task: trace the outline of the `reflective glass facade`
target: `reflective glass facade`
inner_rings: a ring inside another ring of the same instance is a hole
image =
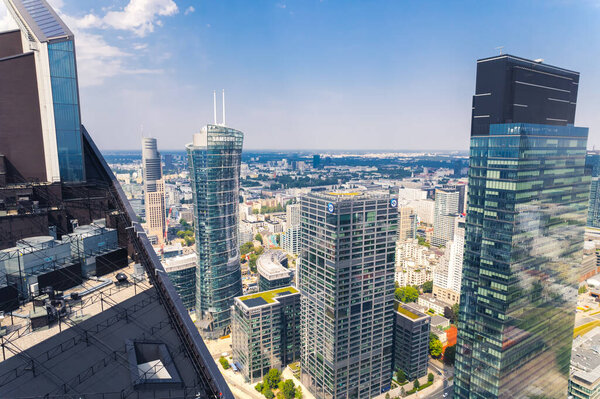
[[[63,41],[47,43],[54,112],[57,145],[61,180],[67,182],[84,181],[84,167],[80,118],[77,77],[73,39]]]
[[[195,224],[196,250],[198,257],[198,265],[196,277],[196,311],[202,328],[201,333],[208,338],[217,338],[226,334],[230,325],[230,309],[234,297],[242,295],[240,259],[238,243],[238,224],[239,180],[243,139],[243,132],[221,126],[209,125],[203,128],[203,142],[187,145],[189,160],[190,178],[193,194]]]
[[[397,201],[391,201],[389,196],[352,193],[323,194],[313,193],[300,198],[301,235],[301,252],[298,265],[299,287],[301,294],[301,331],[302,340],[301,363],[301,381],[317,399],[360,399],[373,397],[390,387],[393,357],[394,287],[395,249],[398,225]]]
[[[459,332],[455,368],[455,398],[525,398],[529,397],[566,398],[577,295],[579,269],[582,259],[584,227],[586,222],[590,178],[584,174],[588,129],[578,127],[511,123],[490,125],[489,135],[471,136],[471,145],[463,275],[458,328]]]

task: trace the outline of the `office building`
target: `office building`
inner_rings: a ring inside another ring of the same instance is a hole
[[[596,327],[585,335],[579,335],[574,339],[571,357],[571,369],[568,392],[569,397],[573,399],[592,399],[597,398],[600,394],[600,353],[597,351],[600,346],[600,328]]]
[[[394,371],[401,370],[405,373],[406,377],[409,381],[425,376],[427,373],[429,353],[429,338],[431,317],[399,302],[395,300],[394,309],[394,360],[393,367]]]
[[[149,237],[156,237],[157,244],[163,244],[165,239],[165,218],[166,214],[165,203],[165,190],[162,172],[161,156],[157,149],[157,140],[154,138],[142,138],[142,157],[144,188],[145,212],[146,224]]]
[[[587,226],[596,228],[600,228],[600,177],[596,176],[591,176],[590,190],[589,205],[587,219]]]
[[[421,200],[412,200],[408,202],[407,206],[413,208],[416,213],[418,217],[419,222],[431,226],[434,224],[435,206],[435,201],[428,199],[423,199]]]
[[[331,192],[327,193],[310,193],[301,198],[301,254],[299,260],[299,289],[302,295],[302,332],[301,381],[316,398],[369,398],[379,394],[390,386],[392,365],[394,278],[394,257],[398,219],[397,200],[387,195],[379,195],[367,192]]]
[[[448,241],[452,240],[454,233],[455,220],[458,215],[460,192],[453,189],[436,189],[435,194],[435,203],[432,244],[438,246],[444,246]]]
[[[238,232],[239,178],[243,137],[243,133],[225,126],[209,124],[202,128],[201,132],[193,136],[193,143],[186,145],[189,161],[190,179],[193,193],[194,213],[195,221],[194,225],[198,263],[196,281],[196,311],[202,336],[215,339],[227,334],[230,327],[230,309],[234,298],[242,294],[242,289]]]
[[[293,274],[291,270],[287,268],[288,262],[287,255],[282,251],[272,250],[268,250],[257,259],[257,271],[259,275],[258,287],[260,291],[267,291],[283,287],[289,286],[293,279]]]
[[[34,301],[20,295],[15,285],[0,281],[0,310],[16,314],[2,319],[2,328],[11,333],[3,336],[4,351],[0,354],[0,398],[182,397],[234,398],[165,273],[119,183],[79,118],[74,40],[68,29],[45,0],[7,0],[6,4],[20,29],[0,34],[0,144],[3,154],[0,158],[0,189],[4,203],[0,218],[0,250],[22,245],[23,253],[38,253],[37,261],[49,263],[68,257],[95,263],[96,275],[108,269],[107,276],[93,278],[62,267],[38,275],[38,286],[49,286],[39,281],[42,275],[52,280],[52,287],[39,295],[29,286]],[[135,259],[143,269],[141,279],[131,279],[137,269],[129,259]],[[27,257],[33,271],[45,266]],[[114,245],[116,231],[117,254],[109,249]],[[82,284],[68,287],[76,278]]]
[[[399,206],[399,231],[398,240],[402,241],[416,238],[416,232],[418,223],[417,220],[417,215],[414,209],[408,206]]]
[[[298,361],[300,357],[300,294],[298,290],[292,287],[284,287],[273,290],[256,293],[235,298],[232,308],[232,345],[233,361],[238,364],[246,380],[252,382],[263,380],[270,369],[275,368],[281,371],[289,364]]]
[[[196,296],[196,274],[197,256],[194,252],[190,254],[174,256],[165,258],[162,263],[168,276],[172,283],[184,306],[188,311],[194,309],[196,304],[195,298]]]
[[[459,318],[454,393],[456,398],[492,398],[567,397],[569,366],[589,191],[589,177],[584,174],[588,128],[573,127],[579,73],[553,66],[508,55],[478,60],[476,88],[473,104],[468,203],[465,231],[465,246]]]
[[[289,204],[286,209],[286,217],[287,229],[281,236],[282,249],[291,255],[297,256],[300,251],[300,204]]]
[[[449,290],[455,293],[451,296],[457,299],[452,301],[457,304],[461,286],[464,250],[465,224],[465,218],[461,216],[455,218],[454,236],[452,241],[448,241],[442,257],[433,274],[433,285],[442,291]]]

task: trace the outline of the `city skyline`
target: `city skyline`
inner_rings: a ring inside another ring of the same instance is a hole
[[[115,2],[51,0],[77,37],[83,120],[98,134],[98,145],[102,150],[135,149],[142,135],[159,138],[162,150],[181,149],[206,121],[212,120],[212,90],[226,89],[229,122],[247,132],[247,149],[400,149],[463,150],[467,148],[474,67],[468,60],[497,55],[496,47],[504,45],[505,52],[533,59],[546,58],[546,62],[581,71],[582,83],[577,118],[581,126],[590,127],[589,148],[600,147],[600,137],[595,132],[600,117],[595,113],[600,82],[594,70],[600,56],[587,50],[587,43],[600,35],[600,28],[594,26],[600,11],[597,2],[539,1],[476,4],[472,2],[450,5],[437,2],[425,5],[385,2],[375,4],[355,3],[345,6],[335,2],[262,2],[251,5],[236,2],[225,4],[187,0],[142,0]],[[7,27],[9,19],[1,5],[0,27]],[[500,25],[504,29],[486,29]]]

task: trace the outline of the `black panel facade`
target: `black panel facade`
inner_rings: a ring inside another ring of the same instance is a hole
[[[550,125],[561,125],[574,124],[579,78],[579,73],[565,69],[509,55],[494,57],[478,60],[477,65],[476,92],[473,98],[472,123],[471,135],[488,135],[490,124],[509,123],[526,123]]]
[[[71,265],[60,268],[38,276],[38,286],[43,289],[47,287],[52,287],[54,290],[63,291],[82,284],[83,280],[81,267],[81,263],[78,262]]]
[[[127,248],[121,248],[116,250],[96,257],[96,276],[102,276],[113,272],[117,270],[127,266]]]

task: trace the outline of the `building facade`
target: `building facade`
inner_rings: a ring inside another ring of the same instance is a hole
[[[395,371],[402,370],[409,381],[425,376],[427,373],[429,354],[429,345],[430,323],[431,317],[406,306],[400,302],[396,301],[394,305],[394,359],[393,368]]]
[[[278,288],[290,286],[293,280],[293,274],[291,270],[287,268],[288,262],[287,256],[284,252],[275,250],[268,250],[257,259],[257,271],[259,275],[258,287],[260,291],[268,291]]]
[[[185,308],[189,311],[193,310],[196,305],[195,296],[196,298],[196,277],[197,255],[193,252],[192,254],[182,255],[167,258],[162,262],[166,272],[174,286],[182,301]]]
[[[157,140],[154,138],[142,138],[142,159],[144,186],[145,213],[147,230],[150,237],[156,237],[157,244],[163,244],[165,239],[165,218],[166,214],[165,203],[165,191],[162,173],[161,155],[157,149]]]
[[[468,203],[465,232],[465,246],[458,330],[454,395],[460,398],[566,397],[577,294],[579,270],[581,265],[589,188],[589,176],[585,176],[584,169],[588,130],[573,126],[579,73],[509,55],[478,60],[476,91],[473,104]]]
[[[459,297],[461,286],[464,251],[465,223],[465,218],[461,216],[455,218],[455,223],[453,240],[448,242],[438,265],[435,269],[433,275],[433,281],[434,289],[437,287],[439,291],[446,292],[445,290],[453,291],[451,297]],[[457,303],[458,298],[452,302]]]
[[[194,225],[198,263],[196,279],[196,311],[202,335],[208,338],[217,338],[226,334],[230,326],[230,308],[233,303],[233,298],[242,294],[242,290],[238,230],[239,179],[243,138],[242,132],[220,125],[206,125],[199,133],[194,135],[192,143],[186,146],[189,160],[190,180],[192,185],[195,221]]]
[[[287,229],[281,236],[281,240],[282,248],[288,253],[295,256],[299,254],[300,250],[300,204],[289,204],[286,209],[286,219]]]
[[[600,328],[596,327],[585,335],[579,335],[574,340],[571,361],[571,370],[568,393],[570,398],[575,399],[594,399],[600,397],[600,355],[597,350],[600,345]]]
[[[232,343],[233,361],[239,363],[242,373],[247,381],[253,382],[263,380],[270,369],[275,368],[281,371],[289,364],[298,361],[300,357],[300,294],[298,290],[292,287],[285,287],[272,290],[235,298],[232,308]]]
[[[303,383],[316,398],[369,398],[379,394],[390,386],[392,368],[394,275],[394,257],[398,219],[397,200],[387,195],[378,195],[365,192],[333,192],[329,193],[311,193],[301,198],[301,254],[299,260],[299,289],[302,295],[301,312],[302,344],[301,366]]]
[[[459,204],[459,191],[451,189],[436,189],[435,194],[435,208],[434,215],[432,244],[438,246],[446,245],[448,241],[452,240],[454,233],[455,220],[458,214]]]

